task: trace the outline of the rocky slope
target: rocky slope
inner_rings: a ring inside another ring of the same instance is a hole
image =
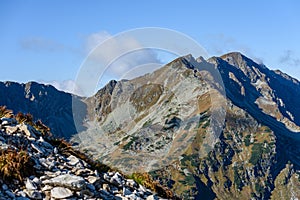
[[[106,172],[100,171],[84,160],[83,154],[79,154],[70,147],[64,147],[64,142],[60,140],[56,140],[49,135],[47,127],[39,123],[33,123],[25,117],[20,118],[20,114],[17,118],[12,117],[7,110],[1,108],[9,118],[3,116],[3,111],[0,121],[0,199],[15,199],[19,200],[34,199],[150,199],[160,199],[157,195],[152,192],[141,185],[137,184],[134,180],[126,178],[119,173],[114,171]]]

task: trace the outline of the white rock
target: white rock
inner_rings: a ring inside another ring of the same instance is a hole
[[[29,190],[36,190],[37,188],[37,187],[34,182],[33,182],[29,179],[27,178],[25,185],[26,189]]]
[[[30,125],[27,125],[23,123],[23,124],[18,125],[19,129],[19,130],[24,132],[26,136],[36,138],[38,137],[34,134],[33,129]]]
[[[157,196],[155,195],[151,195],[147,197],[146,200],[158,200]]]
[[[88,176],[87,179],[89,183],[94,184],[95,182],[99,180],[99,178],[94,176]]]
[[[6,128],[6,132],[9,134],[11,134],[15,133],[18,129],[18,127],[16,126],[7,126]]]
[[[62,199],[67,198],[73,196],[73,192],[70,189],[62,187],[54,187],[51,191],[51,197],[57,199]]]
[[[110,180],[111,183],[119,185],[119,186],[122,185],[122,177],[121,176],[117,171]]]
[[[81,177],[73,175],[67,174],[63,175],[60,175],[56,177],[49,180],[45,180],[43,183],[43,184],[55,186],[59,186],[69,188],[73,190],[81,190],[85,188],[86,187],[86,183],[84,179]]]
[[[67,158],[68,160],[68,164],[72,165],[73,166],[74,166],[79,163],[79,159],[76,157],[72,155],[71,155]]]
[[[39,191],[35,190],[28,190],[24,191],[26,192],[29,198],[38,200],[42,199],[42,195]]]
[[[38,185],[42,184],[41,183],[41,180],[39,178],[35,177],[32,179],[32,183],[33,182]]]
[[[40,190],[45,191],[49,191],[54,187],[47,185],[46,185]]]
[[[46,153],[45,152],[42,148],[37,145],[33,143],[31,143],[31,147],[37,151],[38,153],[42,154]]]

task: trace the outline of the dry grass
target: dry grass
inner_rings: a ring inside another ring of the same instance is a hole
[[[12,118],[13,116],[13,114],[12,110],[7,109],[6,106],[0,106],[0,118],[4,117],[7,118]]]
[[[11,181],[15,179],[21,181],[26,177],[30,175],[34,174],[33,162],[27,152],[23,150],[18,151],[10,149],[8,149],[0,152],[0,178],[6,181]]]
[[[173,193],[171,190],[166,187],[162,186],[158,181],[154,181],[151,176],[147,173],[134,173],[128,177],[134,180],[138,183],[155,192],[160,196],[164,198],[171,199],[178,199]]]

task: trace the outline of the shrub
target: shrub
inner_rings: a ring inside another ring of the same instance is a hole
[[[134,173],[128,177],[136,181],[137,183],[142,185],[158,193],[158,195],[164,198],[173,199],[177,199],[175,195],[171,192],[171,190],[161,185],[158,181],[154,181],[150,175],[149,173]]]
[[[24,114],[20,112],[15,116],[15,117],[18,122],[21,123],[26,123],[32,126],[34,125],[33,118],[33,116],[29,113]]]
[[[252,148],[252,152],[249,162],[253,164],[254,165],[256,165],[261,158],[263,151],[263,145],[261,143],[258,143],[254,144]]]
[[[244,139],[245,146],[249,146],[250,144],[250,139],[251,135],[247,135]]]
[[[0,154],[0,175],[3,180],[10,181],[14,179],[21,181],[27,176],[34,174],[33,162],[27,152],[23,150],[18,151],[10,149],[6,149],[8,150],[1,151]]]
[[[8,118],[12,118],[13,117],[13,113],[12,110],[7,109],[6,106],[0,106],[0,118],[4,117]]]

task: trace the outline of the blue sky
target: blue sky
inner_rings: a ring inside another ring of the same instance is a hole
[[[0,81],[11,80],[21,82],[34,81],[50,82],[56,84],[58,88],[68,87],[75,78],[83,61],[87,55],[92,36],[114,35],[133,28],[150,27],[159,27],[171,29],[181,32],[193,38],[206,49],[209,54],[219,56],[230,51],[239,51],[256,60],[263,63],[272,69],[280,69],[294,77],[300,79],[300,28],[299,24],[300,18],[300,1],[295,0],[279,1],[236,1],[232,0],[224,1],[189,1],[169,0],[161,1],[155,0],[149,1],[131,0],[125,1],[107,0],[95,1],[73,1],[69,0],[61,1],[56,0],[48,1],[29,0],[25,1],[4,0],[0,2]]]

